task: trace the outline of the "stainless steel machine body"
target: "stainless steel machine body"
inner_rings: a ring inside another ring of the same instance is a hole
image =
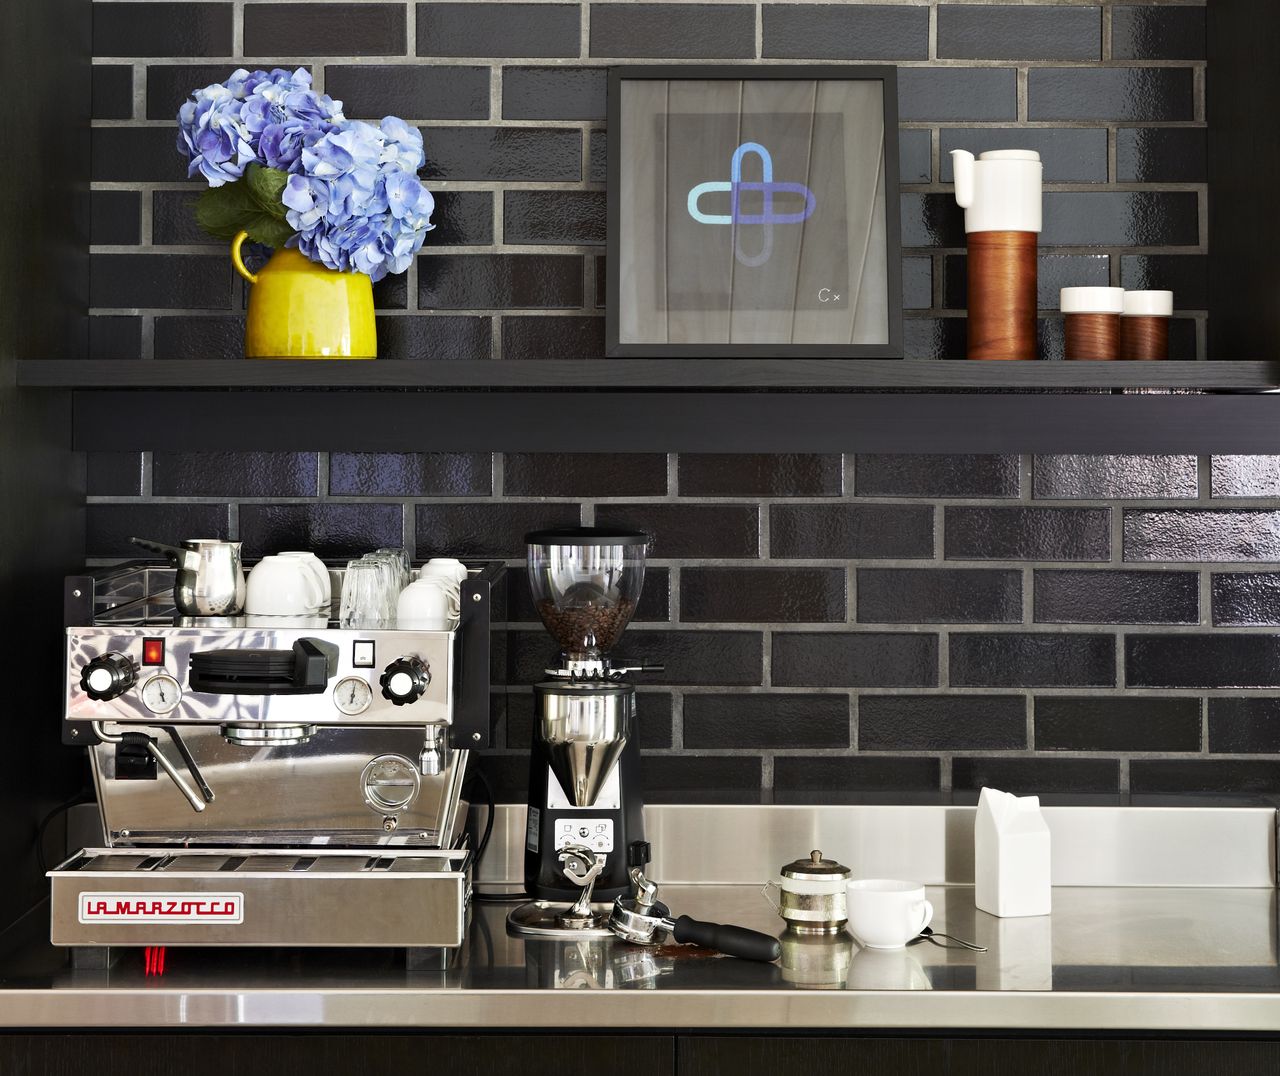
[[[64,742],[88,747],[104,832],[104,847],[82,851],[52,871],[54,943],[72,945],[313,945],[452,946],[460,944],[470,893],[470,857],[462,831],[466,813],[460,797],[470,748],[488,745],[490,591],[502,567],[474,569],[463,585],[461,622],[455,631],[362,630],[283,618],[183,618],[172,610],[172,572],[132,565],[103,574],[69,577]]]

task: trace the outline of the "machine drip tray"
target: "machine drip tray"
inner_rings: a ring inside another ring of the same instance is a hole
[[[159,848],[85,849],[51,871],[52,941],[55,945],[94,946],[214,945],[327,947],[356,946],[420,948],[454,947],[462,943],[471,896],[470,851],[389,847],[366,849]]]

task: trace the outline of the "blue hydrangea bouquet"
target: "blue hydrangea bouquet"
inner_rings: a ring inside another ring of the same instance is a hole
[[[245,231],[250,239],[276,249],[295,248],[312,261],[336,271],[366,274],[374,283],[389,273],[404,273],[432,228],[433,197],[416,175],[425,162],[421,132],[397,117],[387,116],[378,125],[346,119],[341,102],[313,91],[308,70],[237,71],[224,82],[197,89],[180,108],[178,148],[189,160],[188,176],[202,175],[209,185],[197,203],[196,220],[211,237],[231,240]]]

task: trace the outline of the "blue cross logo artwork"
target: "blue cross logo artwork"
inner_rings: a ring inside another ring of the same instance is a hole
[[[744,141],[733,153],[729,181],[708,181],[697,184],[688,192],[687,203],[688,213],[696,221],[707,225],[733,225],[735,259],[746,267],[757,267],[765,264],[772,254],[774,225],[802,223],[812,215],[816,207],[816,197],[806,185],[795,182],[774,182],[772,156],[762,144]],[[706,213],[699,207],[702,196],[713,192],[728,192],[730,196],[730,211],[727,215]],[[741,225],[761,225],[763,229],[760,253],[753,255],[745,254],[741,245]],[[802,195],[805,201],[804,209],[793,212],[775,212],[773,200],[777,193],[790,193]],[[758,156],[761,163],[762,179],[758,182],[744,181],[742,177],[742,161],[749,153]],[[743,212],[741,195],[743,191],[762,191],[763,204],[759,213]]]

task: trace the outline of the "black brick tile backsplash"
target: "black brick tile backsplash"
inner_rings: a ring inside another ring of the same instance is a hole
[[[1249,456],[1219,455],[1211,459],[1211,495],[1215,498],[1248,497],[1280,497],[1280,456],[1270,455]]]
[[[1130,789],[1134,794],[1199,795],[1218,797],[1227,792],[1244,795],[1253,794],[1270,795],[1280,786],[1280,760],[1249,759],[1245,760],[1212,759],[1208,760],[1143,760],[1130,762]]]
[[[943,3],[937,9],[937,44],[939,57],[966,59],[1080,60],[1100,60],[1102,47],[1101,11],[1098,7],[969,5]]]
[[[605,116],[607,69],[602,67],[507,67],[503,73],[502,115],[504,119],[541,120],[603,120]]]
[[[1104,183],[1107,179],[1107,132],[1101,128],[943,128],[940,133],[942,181],[948,183],[954,181],[950,151],[964,149],[974,153],[1002,149],[1033,149],[1041,155],[1045,182]]]
[[[399,545],[403,539],[402,508],[399,504],[355,503],[268,504],[254,503],[239,506],[239,527],[245,557],[256,558],[288,548],[312,550],[320,557],[342,559],[352,548],[367,549]]]
[[[683,742],[687,749],[849,748],[850,744],[849,701],[847,695],[790,693],[770,695],[697,694],[686,695],[683,710]]]
[[[1280,754],[1280,697],[1227,697],[1210,699],[1208,705],[1208,748],[1211,753],[1240,754]]]
[[[128,119],[132,117],[133,103],[133,67],[127,64],[107,65],[103,64],[92,67],[91,86],[92,114],[93,119]]]
[[[578,308],[583,302],[583,259],[577,255],[489,254],[428,255],[419,259],[419,307],[443,309]]]
[[[1216,625],[1280,625],[1280,573],[1273,572],[1243,573],[1213,573],[1211,577],[1212,609],[1212,622]]]
[[[98,254],[90,262],[90,286],[96,306],[110,308],[163,308],[225,310],[231,306],[231,271],[227,257],[177,254]]]
[[[175,135],[171,127],[120,127],[95,127],[90,131],[91,178],[93,182],[171,182],[186,180],[186,168],[174,147]],[[96,294],[91,292],[97,306]]]
[[[145,3],[98,3],[93,6],[92,48],[94,57],[177,56],[224,56],[232,53],[234,4],[222,2],[149,2]]]
[[[132,536],[151,537],[163,541],[165,536],[177,535],[224,538],[229,534],[229,512],[226,504],[154,503],[150,504],[89,504],[86,509],[86,548],[96,556],[129,559],[136,559],[140,551],[129,542]]]
[[[682,803],[731,801],[744,797],[750,798],[760,786],[762,764],[759,758],[723,756],[662,755],[641,757],[641,779],[647,801],[654,803]]]
[[[1028,81],[1028,118],[1034,121],[1079,120],[1083,119],[1129,121],[1189,121],[1195,119],[1193,72],[1189,67],[1109,67],[1103,68],[1071,67],[1067,68],[1038,68],[1030,71]]]
[[[639,530],[651,536],[649,555],[656,558],[756,558],[759,554],[759,508],[753,505],[731,504],[656,504],[642,505],[600,504],[595,511],[595,521],[598,525]]]
[[[1018,750],[1027,747],[1026,699],[1019,695],[965,696],[913,695],[861,695],[858,704],[858,748],[863,751]]]
[[[935,791],[939,789],[941,779],[939,759],[926,757],[840,756],[817,756],[787,755],[776,758],[774,766],[774,788],[780,802],[787,802],[788,796],[822,793],[838,802],[843,796],[859,798],[868,794],[888,794]]]
[[[407,120],[490,119],[490,75],[488,66],[459,66],[435,67],[414,63],[387,65],[325,65],[325,93],[342,101],[344,114],[351,118],[376,121],[390,113]]]
[[[1197,462],[1195,456],[1041,455],[1035,459],[1033,486],[1034,497],[1052,499],[1107,499],[1194,498],[1197,493]]]
[[[578,505],[569,503],[535,502],[537,503],[421,504],[416,506],[416,557],[452,556],[485,559],[524,557],[523,535],[531,531],[554,527],[579,525]]]
[[[870,60],[922,60],[928,57],[929,13],[926,7],[868,4],[765,4],[762,10],[762,56],[773,58],[804,58],[844,60],[849,58],[851,42],[856,42],[857,56]]]
[[[1034,704],[1035,747],[1040,751],[1195,752],[1201,749],[1201,701],[1195,698],[1105,698],[1082,696],[1053,696],[1037,695]]]
[[[143,455],[137,452],[108,452],[96,451],[86,454],[86,493],[91,496],[139,496],[142,492],[143,470]]]
[[[775,632],[772,637],[772,673],[774,686],[801,687],[932,687],[938,684],[938,635],[923,633]]]
[[[1199,574],[1192,572],[1081,570],[1037,570],[1034,574],[1034,620],[1038,623],[1095,624],[1194,624],[1199,622]]]
[[[1120,776],[1118,761],[1109,759],[1061,758],[978,758],[962,757],[954,759],[952,767],[952,786],[957,790],[979,791],[983,787],[992,787],[1019,794],[1045,794],[1118,793]]]
[[[1280,561],[1280,510],[1153,510],[1125,509],[1124,514],[1124,560],[1129,561]]]
[[[1147,634],[1130,635],[1125,638],[1126,686],[1158,688],[1257,688],[1280,687],[1280,637],[1273,635],[1231,633],[1218,635],[1196,634],[1165,635]]]
[[[860,454],[855,457],[855,484],[858,495],[888,497],[1016,497],[1019,489],[1019,461],[1015,455],[934,455]]]
[[[681,570],[681,619],[687,622],[732,623],[800,623],[843,622],[846,618],[845,571],[840,568],[745,568],[692,567]]]
[[[573,359],[600,359],[604,357],[604,321],[598,317],[535,317],[507,316],[502,319],[502,356],[506,360]]]
[[[136,244],[139,240],[141,225],[140,196],[134,191],[95,191],[90,194],[90,241],[95,244]]]
[[[578,4],[510,3],[433,3],[416,4],[416,51],[420,57],[575,57],[579,54],[581,14]]]
[[[186,497],[314,497],[317,492],[317,454],[313,452],[282,453],[234,452],[185,452],[181,453],[154,453],[152,460],[152,493],[157,496]]]
[[[1022,620],[1022,572],[1015,570],[913,568],[903,569],[859,568],[856,573],[857,619],[860,623],[977,623],[981,624],[1018,623]]]
[[[1017,116],[1017,90],[1014,70],[985,68],[902,68],[899,72],[899,116],[902,121],[1014,121]]]
[[[1117,132],[1117,179],[1127,182],[1204,182],[1207,177],[1207,131],[1203,128],[1163,127],[1121,127]]]
[[[662,454],[607,454],[508,453],[504,455],[504,493],[509,496],[554,497],[629,496],[663,496],[667,491],[667,459]]]
[[[481,181],[490,180],[549,181],[579,181],[582,177],[582,133],[575,129],[549,129],[470,126],[466,127],[434,127],[423,130],[427,148],[427,160],[422,175],[429,179]]]
[[[1112,54],[1115,59],[1169,60],[1182,59],[1204,59],[1206,44],[1206,6],[1194,6],[1116,6],[1112,13]]]
[[[410,453],[398,454],[335,452],[329,454],[329,493],[334,496],[352,497],[473,496],[488,496],[492,491],[492,474],[491,459],[488,453]]]
[[[746,59],[755,55],[755,12],[753,6],[742,4],[628,3],[590,3],[590,56],[611,58],[656,58]]]
[[[842,458],[834,455],[792,454],[681,454],[678,458],[678,478],[680,494],[689,497],[767,496],[772,497],[813,497],[840,496],[843,487]]]
[[[930,558],[933,553],[934,512],[932,506],[859,504],[803,505],[777,504],[770,509],[771,555],[777,558]]]
[[[462,360],[487,357],[490,350],[492,323],[490,318],[479,317],[426,315],[402,317],[379,317],[377,327],[379,346],[384,354],[393,354],[405,360]]]
[[[575,244],[603,245],[606,237],[606,199],[603,191],[556,191],[519,190],[504,192],[504,242],[533,245],[546,244],[558,245]]]
[[[1052,561],[1105,561],[1111,558],[1111,512],[1110,508],[986,507],[949,506],[944,509],[945,529],[945,555],[947,559],[1000,559]]]
[[[274,57],[282,55],[337,56],[365,56],[402,55],[406,53],[406,9],[404,3],[327,3],[297,7],[289,3],[269,3],[255,2],[244,6],[244,56],[249,57]]]
[[[1116,685],[1116,661],[1114,637],[1110,635],[1079,633],[991,633],[955,632],[949,638],[950,683],[956,687],[1107,687]]]

